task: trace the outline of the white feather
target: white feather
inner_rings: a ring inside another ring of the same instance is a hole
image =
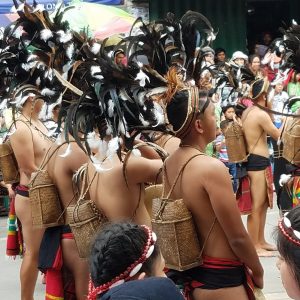
[[[290,174],[281,174],[279,182],[279,185],[282,186],[287,183],[290,179],[292,175]]]
[[[99,144],[98,153],[98,154],[102,160],[106,157],[106,155],[108,148],[108,142],[104,140],[100,140]]]
[[[107,156],[108,158],[112,158],[115,154],[119,148],[119,144],[118,137],[115,137],[109,141],[108,144]]]
[[[292,20],[292,24],[294,25],[298,25],[298,24],[293,18]]]
[[[62,43],[66,43],[70,41],[71,39],[72,41],[73,35],[70,33],[72,32],[67,31],[69,32],[65,32],[62,30],[60,30],[56,32],[58,36],[58,39],[57,40]]]
[[[114,114],[114,107],[115,107],[114,103],[112,99],[111,98],[108,102],[108,114],[110,118],[112,118]]]
[[[95,156],[90,156],[91,159],[93,163],[93,165],[98,173],[104,172],[112,169],[112,167],[108,168],[102,167],[104,166],[104,162],[100,162]]]
[[[2,100],[2,101],[0,105],[0,111],[2,111],[6,109],[7,109],[7,105],[8,101],[9,100],[6,99]]]
[[[45,103],[44,103],[41,110],[39,114],[39,119],[43,121],[45,121],[47,118],[48,105]]]
[[[38,58],[37,55],[31,54],[27,57],[27,62],[29,62],[37,59]]]
[[[103,76],[98,73],[101,73],[101,69],[100,66],[91,66],[91,75],[95,78],[101,80],[104,78]]]
[[[68,154],[69,156],[72,151],[71,149],[71,145],[69,142],[67,149],[66,150],[63,154],[59,155],[60,157],[64,158],[68,156]]]
[[[120,120],[119,124],[118,129],[119,132],[125,135],[126,134],[126,130],[125,127],[124,122]]]
[[[98,54],[101,48],[101,45],[98,43],[94,43],[90,49],[91,52],[96,55]]]
[[[21,27],[18,27],[13,34],[14,37],[18,39],[22,36],[23,31]]]
[[[26,63],[22,63],[21,66],[24,70],[28,72],[29,71],[37,65],[37,61],[33,61]]]
[[[55,91],[53,91],[47,88],[44,88],[41,92],[42,95],[47,96],[51,96],[55,95]]]
[[[140,81],[139,82],[139,85],[142,87],[144,87],[146,83],[146,79],[149,83],[150,81],[150,80],[148,76],[141,70],[140,70],[135,79],[136,80]]]
[[[100,142],[101,140],[97,137],[95,132],[89,132],[87,136],[87,142],[90,148],[93,149],[98,149],[100,144]]]
[[[153,114],[154,113],[156,121],[157,119],[157,124],[155,126],[159,125],[160,124],[164,124],[165,120],[164,113],[162,108],[158,103],[154,102],[154,108],[152,110]]]
[[[48,40],[53,37],[53,32],[51,30],[47,29],[42,29],[44,30],[41,30],[40,34],[40,38],[46,42]]]
[[[55,128],[51,129],[53,130],[48,131],[47,136],[50,137],[54,136],[55,135],[57,131],[57,127]]]
[[[140,120],[143,126],[149,126],[150,123],[144,119],[142,115],[140,113],[139,117],[139,121]]]
[[[23,11],[24,11],[24,3],[23,3],[19,5],[17,9],[16,9],[14,5],[11,9],[12,12]]]
[[[113,133],[113,130],[111,125],[109,124],[107,124],[106,135],[109,136]]]
[[[53,69],[49,68],[44,74],[44,78],[47,78],[48,77],[50,81],[52,81],[54,74]]]
[[[74,52],[75,48],[74,43],[72,43],[67,47],[66,52],[66,56],[71,60],[73,57]]]

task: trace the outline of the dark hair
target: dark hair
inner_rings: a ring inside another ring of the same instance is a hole
[[[290,267],[299,286],[300,286],[300,246],[295,244],[287,239],[289,238],[284,236],[279,227],[278,227],[275,232],[278,250],[283,259],[287,262]],[[300,232],[300,206],[297,206],[288,213],[286,217],[290,220],[292,229],[296,230]],[[289,229],[286,229],[291,237],[298,240]]]
[[[223,113],[226,113],[227,110],[231,108],[234,108],[235,110],[235,105],[228,105],[222,108],[222,110]]]
[[[222,130],[226,128],[231,122],[228,120],[224,120],[220,122],[220,127]]]
[[[183,126],[186,121],[188,112],[189,98],[189,94],[188,90],[183,90],[176,92],[169,104],[168,104],[166,108],[167,116],[169,122],[173,127],[173,131],[177,131]],[[209,93],[205,90],[198,90],[199,96],[199,101],[201,102],[198,107],[203,107],[203,103],[207,100],[208,94]]]
[[[259,58],[260,62],[261,60],[261,59],[259,55],[257,54],[254,54],[250,55],[248,59],[249,65],[253,62],[254,58],[257,58],[255,57]]]
[[[224,54],[226,54],[226,50],[223,48],[219,47],[215,49],[215,56],[216,56],[220,53],[224,52]]]
[[[127,268],[141,257],[148,238],[147,234],[144,228],[138,225],[127,223],[116,223],[114,224],[109,224],[97,234],[92,246],[89,265],[90,267],[91,278],[95,287],[96,287],[109,282],[116,277],[123,273]],[[156,242],[152,255],[144,262],[140,272],[144,272],[149,276],[151,276],[153,272],[153,264],[159,255],[160,252]]]

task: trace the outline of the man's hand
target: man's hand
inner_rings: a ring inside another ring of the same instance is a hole
[[[15,197],[15,193],[12,188],[12,185],[10,184],[6,184],[7,189],[8,191],[8,195],[11,200]]]

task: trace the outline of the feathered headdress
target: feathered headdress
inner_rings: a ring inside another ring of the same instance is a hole
[[[28,84],[35,90],[35,95],[42,99],[48,104],[56,105],[61,103],[62,97],[66,90],[56,75],[57,72],[62,78],[68,79],[71,69],[77,58],[77,52],[83,43],[82,38],[69,30],[68,23],[62,21],[64,9],[61,5],[51,18],[48,12],[34,2],[32,7],[25,2],[20,4],[15,0],[14,1],[19,18],[4,30],[1,43],[0,70],[1,78],[6,82],[3,86],[5,90],[5,97],[2,98],[4,107],[10,104],[18,108],[22,106],[28,96]]]

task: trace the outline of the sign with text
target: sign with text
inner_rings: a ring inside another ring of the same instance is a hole
[[[1,4],[0,5],[0,14],[7,14],[13,12],[14,12],[14,7],[13,0],[0,0]],[[120,5],[124,4],[124,0],[85,0],[84,2],[96,3],[100,4],[115,5]],[[54,10],[57,4],[57,0],[36,0],[37,3],[43,5],[46,10]],[[68,5],[73,1],[71,0],[64,0],[64,4]],[[33,4],[33,0],[27,0],[28,5],[29,4]]]

